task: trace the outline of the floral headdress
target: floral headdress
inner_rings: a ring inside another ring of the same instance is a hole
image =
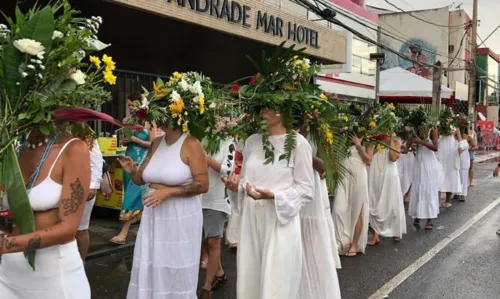
[[[309,127],[309,136],[316,145],[321,158],[325,161],[328,184],[333,188],[337,185],[341,178],[347,175],[347,171],[341,164],[342,160],[347,156],[348,150],[339,144],[344,144],[343,137],[334,132],[338,131],[333,127],[334,120],[339,117],[335,106],[329,102],[328,98],[313,81],[313,77],[320,70],[320,66],[304,56],[303,49],[295,51],[294,46],[284,49],[283,44],[270,56],[263,53],[260,64],[250,57],[247,57],[256,69],[257,74],[251,78],[249,83],[240,87],[234,83],[230,91],[237,100],[235,101],[248,115],[244,122],[238,127],[240,135],[248,136],[254,133],[261,133],[263,137],[263,143],[266,164],[273,163],[275,159],[273,146],[268,140],[267,123],[259,117],[260,108],[270,108],[280,113],[287,131],[285,143],[285,152],[276,159],[289,161],[296,146],[296,130],[301,119],[306,120]]]
[[[456,128],[454,121],[453,114],[451,110],[452,109],[447,108],[442,110],[439,116],[439,123],[438,127],[440,136],[441,135],[451,135],[455,132]]]
[[[204,136],[206,121],[205,113],[208,105],[213,93],[211,79],[195,72],[190,72],[184,73],[174,72],[167,82],[159,79],[154,83],[153,91],[145,91],[142,102],[136,103],[132,111],[132,116],[135,121],[139,123],[146,121],[154,121],[158,126],[167,125],[173,129],[181,128],[184,133],[190,134],[201,140]]]
[[[431,117],[427,111],[423,106],[419,106],[411,110],[407,120],[407,126],[409,129],[409,137],[417,137],[423,140],[425,140],[428,138],[430,129],[436,126],[435,125],[432,120]]]
[[[110,98],[110,94],[104,88],[102,83],[115,84],[116,78],[113,73],[115,66],[111,58],[105,55],[102,59],[104,66],[97,57],[92,58],[90,66],[82,61],[84,57],[94,52],[102,50],[108,46],[99,41],[96,36],[102,20],[100,17],[84,18],[76,18],[77,13],[66,0],[61,0],[52,5],[42,7],[36,6],[24,13],[17,7],[15,20],[7,17],[8,26],[0,24],[0,108],[2,115],[0,121],[1,135],[0,160],[2,167],[0,181],[3,185],[7,194],[11,211],[22,234],[33,232],[35,228],[34,218],[18,162],[14,144],[18,137],[22,139],[33,130],[37,130],[47,136],[54,131],[53,121],[70,122],[64,129],[85,139],[90,139],[94,132],[86,125],[77,122],[100,119],[120,123],[107,115],[87,109],[97,107]],[[27,252],[29,264],[34,265],[35,252]]]

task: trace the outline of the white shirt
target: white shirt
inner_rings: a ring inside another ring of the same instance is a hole
[[[202,209],[209,209],[221,211],[227,214],[231,214],[231,208],[228,200],[225,195],[225,186],[221,179],[221,175],[227,176],[228,170],[230,173],[234,170],[235,162],[234,164],[235,142],[234,138],[230,138],[221,143],[218,153],[209,155],[211,159],[221,164],[221,169],[219,174],[209,166],[209,189],[207,193],[202,195]],[[231,144],[233,149],[232,154],[230,151]]]
[[[103,157],[98,144],[97,140],[95,140],[93,146],[92,150],[90,152],[91,175],[91,177],[90,189],[94,189],[96,190],[100,189],[101,184],[102,180],[103,161]]]

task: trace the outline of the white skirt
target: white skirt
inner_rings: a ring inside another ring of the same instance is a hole
[[[155,208],[145,207],[143,213],[134,251],[132,273],[127,295],[127,299],[197,299],[196,295],[200,258],[203,218],[201,204],[201,196],[186,198],[170,198],[165,201]]]
[[[95,196],[94,199],[91,200],[86,202],[85,208],[83,213],[81,222],[79,226],[78,231],[84,231],[89,229],[90,220],[92,212],[96,200]]]
[[[240,217],[239,215],[231,214],[229,217],[229,219],[226,231],[226,243],[230,245],[233,245],[238,243],[240,224]]]
[[[49,299],[91,299],[90,287],[85,273],[84,266],[77,247],[76,241],[71,242],[63,245],[58,245],[37,250],[35,264],[35,271],[33,271],[23,253],[17,253],[3,254],[0,266],[0,299],[36,299],[40,298]]]
[[[401,155],[397,162],[400,181],[402,194],[405,195],[409,190],[412,184],[413,178],[413,173],[414,167],[415,157],[413,153],[406,154],[401,154]]]

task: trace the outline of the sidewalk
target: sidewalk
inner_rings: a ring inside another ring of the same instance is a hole
[[[89,234],[90,232],[90,245],[88,259],[91,260],[106,255],[114,254],[128,250],[133,250],[139,226],[138,224],[133,224],[127,237],[127,241],[125,245],[119,245],[109,242],[109,240],[120,232],[121,228],[121,222],[113,218],[96,218],[90,220]]]
[[[496,162],[494,161],[489,161],[487,160],[492,160],[497,158],[500,157],[500,151],[490,151],[486,152],[478,151],[476,153],[475,161],[476,163],[487,162]]]

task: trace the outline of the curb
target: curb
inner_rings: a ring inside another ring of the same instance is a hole
[[[499,157],[500,157],[500,152],[492,152],[494,153],[489,153],[484,155],[476,156],[475,162],[479,163],[492,159]]]
[[[135,244],[135,242],[131,242],[131,243],[123,245],[118,246],[113,248],[108,248],[99,250],[89,253],[85,261],[89,261],[97,259],[102,257],[125,252],[129,251],[133,251]]]

